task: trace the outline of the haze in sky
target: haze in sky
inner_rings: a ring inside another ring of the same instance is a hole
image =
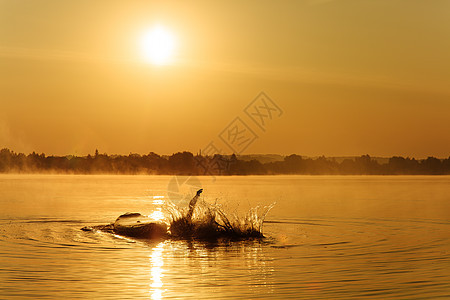
[[[225,153],[233,152],[223,138],[237,116],[257,137],[242,152],[337,156],[369,154],[379,156],[449,157],[450,150],[450,1],[385,0],[299,1],[100,1],[0,0],[0,146],[27,153],[33,151],[59,155],[71,154],[84,155],[96,151],[123,154],[131,152],[169,154],[184,150],[196,152],[212,142]],[[244,112],[262,90],[281,109],[261,127]]]

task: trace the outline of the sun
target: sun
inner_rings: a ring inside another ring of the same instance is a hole
[[[167,29],[161,25],[157,25],[144,34],[141,39],[140,44],[142,54],[144,59],[149,62],[155,65],[165,65],[171,63],[175,46],[175,40],[171,32]]]

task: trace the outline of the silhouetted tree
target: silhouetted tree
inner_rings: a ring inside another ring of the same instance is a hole
[[[444,174],[442,167],[442,161],[434,157],[428,157],[427,159],[422,161],[421,165],[422,167],[422,171],[426,174],[430,174],[435,175]]]
[[[178,152],[169,157],[168,161],[169,165],[170,171],[174,173],[186,174],[194,174],[195,172],[195,163],[193,154],[190,152]]]
[[[22,153],[17,153],[5,148],[0,150],[0,172],[61,172],[81,174],[101,173],[122,174],[163,174],[212,175],[237,174],[241,175],[260,174],[370,174],[429,174],[433,175],[450,174],[450,157],[442,160],[434,157],[429,157],[424,160],[417,160],[413,158],[405,158],[398,156],[391,157],[387,163],[381,165],[367,154],[353,159],[348,158],[339,163],[334,159],[328,159],[322,156],[315,159],[302,157],[295,154],[287,156],[281,161],[268,162],[264,163],[258,160],[253,159],[249,161],[238,159],[236,155],[194,156],[189,152],[181,152],[175,153],[170,156],[161,156],[152,152],[146,155],[131,153],[126,156],[101,154],[96,150],[94,156],[88,155],[84,157],[72,156],[50,156],[46,157],[44,153],[38,154],[34,152],[26,156]]]

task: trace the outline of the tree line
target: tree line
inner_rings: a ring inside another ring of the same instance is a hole
[[[339,162],[333,158],[320,157],[316,158],[307,158],[294,154],[285,156],[283,160],[263,163],[255,159],[249,160],[240,159],[235,155],[217,155],[209,156],[195,155],[190,152],[180,152],[167,156],[162,156],[152,152],[145,155],[136,154],[122,155],[114,155],[100,154],[97,149],[94,155],[80,156],[47,156],[43,153],[39,154],[34,152],[29,154],[17,153],[5,148],[0,151],[0,173],[56,173],[79,174],[131,174],[190,175],[265,175],[288,174],[323,175],[450,175],[450,157],[443,159],[432,157],[425,159],[406,158],[399,156],[394,156],[388,159],[387,163],[380,163],[368,155],[364,155],[354,158],[348,158]]]

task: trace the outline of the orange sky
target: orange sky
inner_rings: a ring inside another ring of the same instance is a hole
[[[0,148],[7,147],[18,152],[34,151],[60,155],[93,153],[96,148],[101,152],[126,154],[130,152],[168,154],[184,150],[196,152],[212,141],[224,152],[232,152],[218,135],[238,116],[258,137],[242,153],[268,153],[335,156],[369,154],[375,156],[401,155],[419,157],[435,156],[448,158],[450,150],[450,1],[385,0],[369,1],[358,0],[334,1],[320,0],[290,1],[201,1],[182,2],[160,1],[30,1],[0,0]],[[176,40],[176,48],[171,65],[156,66],[144,61],[139,51],[139,38],[158,23],[170,29]],[[262,90],[284,111],[281,116],[269,121],[264,131],[249,119],[243,110]]]

